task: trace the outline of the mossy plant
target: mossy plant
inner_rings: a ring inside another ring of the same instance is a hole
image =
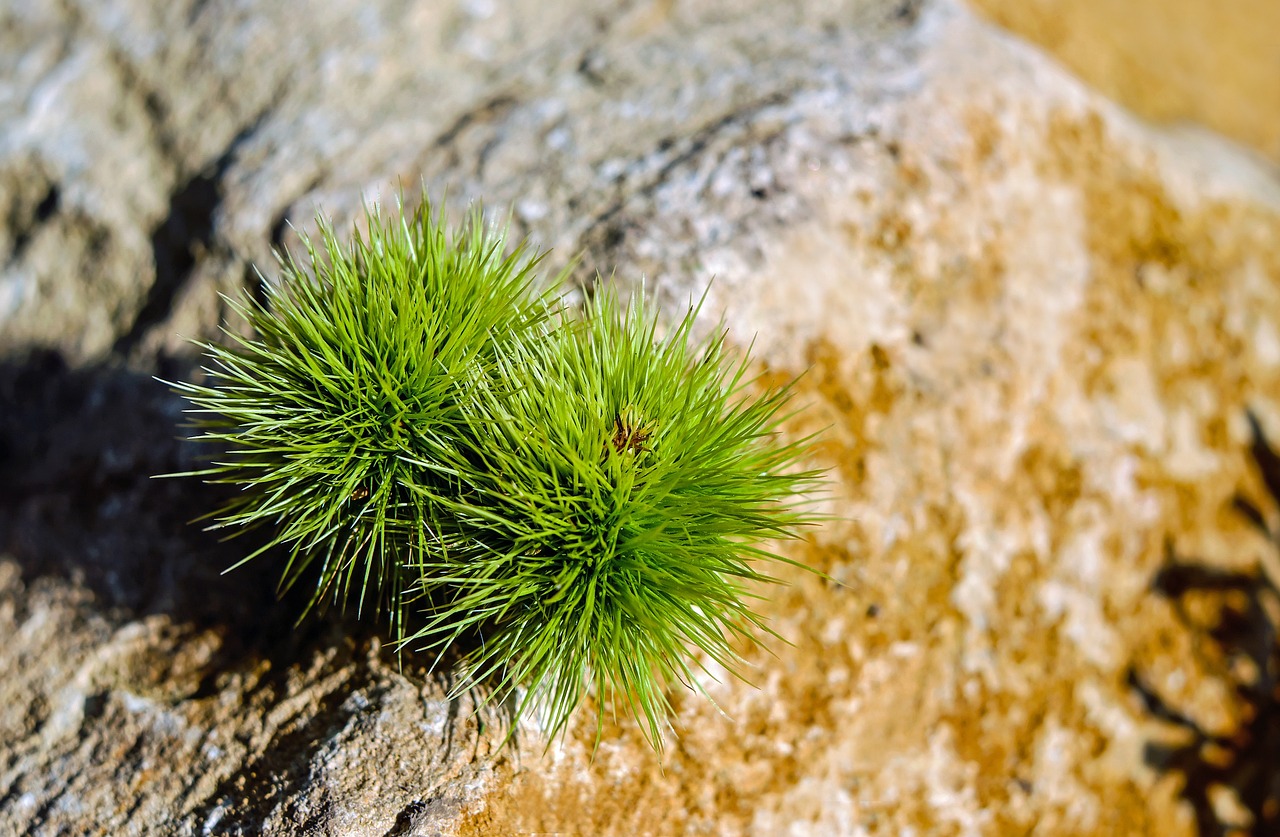
[[[814,519],[803,500],[817,476],[801,467],[806,443],[778,440],[789,388],[767,390],[749,378],[747,357],[733,357],[722,332],[694,340],[695,307],[663,335],[658,313],[639,295],[626,305],[606,289],[573,313],[557,307],[559,277],[538,281],[538,257],[521,246],[506,255],[504,231],[486,228],[476,213],[456,236],[425,206],[406,220],[367,213],[367,230],[345,247],[322,219],[319,243],[305,242],[307,260],[281,259],[282,275],[263,300],[234,303],[255,334],[203,346],[211,361],[208,383],[176,385],[197,407],[202,441],[218,443],[226,452],[199,475],[243,489],[228,506],[215,513],[217,528],[272,527],[269,543],[243,560],[284,547],[283,585],[315,584],[312,602],[375,603],[385,609],[400,645],[443,650],[464,640],[471,650],[461,688],[488,682],[495,698],[517,697],[517,715],[538,706],[548,742],[558,737],[587,690],[596,694],[598,736],[607,707],[630,708],[647,740],[660,749],[669,712],[666,688],[680,682],[694,687],[703,656],[738,674],[743,651],[769,630],[748,603],[771,578],[757,566],[787,561],[767,547]]]

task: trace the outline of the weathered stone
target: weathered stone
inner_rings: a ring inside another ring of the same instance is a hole
[[[120,2],[20,4],[0,21],[0,353],[0,671],[0,832],[47,834],[805,833],[1194,833],[1196,824],[1276,815],[1247,772],[1280,759],[1272,682],[1277,599],[1259,567],[1275,563],[1280,469],[1250,425],[1280,438],[1280,182],[1217,138],[1149,129],[1073,80],[1048,59],[948,2],[721,3],[325,3],[308,9],[219,2],[144,5]],[[397,183],[449,191],[454,206],[481,196],[562,263],[584,249],[583,282],[598,268],[679,308],[709,285],[707,329],[721,310],[735,340],[754,340],[766,377],[804,376],[794,435],[826,428],[815,459],[831,469],[828,522],[790,552],[831,577],[794,573],[760,605],[790,646],[754,657],[753,686],[724,678],[704,684],[724,712],[677,688],[674,744],[661,767],[629,720],[610,726],[593,761],[588,717],[546,755],[532,718],[503,752],[504,707],[473,712],[480,695],[447,701],[449,663],[407,657],[401,669],[369,624],[333,616],[293,627],[297,597],[274,603],[274,569],[262,562],[220,576],[246,549],[185,524],[217,499],[195,481],[147,479],[191,466],[192,452],[178,442],[181,403],[149,378],[193,375],[193,357],[177,335],[213,337],[226,311],[216,292],[239,289],[319,203],[343,219],[356,216],[362,192],[390,197]],[[1204,733],[1223,736],[1216,752],[1198,748]]]

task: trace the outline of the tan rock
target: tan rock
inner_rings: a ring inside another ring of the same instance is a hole
[[[1086,0],[977,0],[972,5],[1005,27],[1046,49],[1091,85],[1148,118],[1164,122],[1194,121],[1208,126],[1257,150],[1275,163],[1280,163],[1280,111],[1259,103],[1280,101],[1280,75],[1275,66],[1280,50],[1280,6],[1268,0],[1238,0],[1227,4],[1204,0],[1132,0],[1122,3]]]
[[[876,132],[773,175],[807,211],[748,255],[738,240],[696,247],[700,278],[719,273],[711,291],[735,334],[754,333],[756,351],[780,374],[808,371],[801,392],[815,403],[794,427],[797,434],[827,427],[820,455],[836,478],[828,509],[843,519],[825,526],[802,556],[842,583],[838,587],[796,574],[793,588],[768,605],[774,623],[796,647],[760,661],[759,690],[734,682],[710,686],[728,719],[697,703],[683,703],[680,743],[663,773],[622,747],[609,747],[590,765],[582,742],[550,774],[531,766],[477,822],[535,830],[579,827],[610,832],[1005,834],[1194,833],[1192,807],[1179,800],[1177,779],[1144,760],[1144,748],[1180,734],[1151,715],[1128,680],[1131,671],[1210,732],[1232,735],[1246,704],[1186,646],[1207,639],[1179,623],[1169,600],[1150,590],[1169,545],[1186,560],[1251,572],[1271,545],[1228,510],[1235,491],[1265,499],[1249,466],[1246,408],[1271,415],[1277,383],[1269,338],[1280,311],[1280,192],[1274,172],[1249,163],[1212,138],[1154,132],[1078,86],[1040,56],[943,5],[924,13],[918,87],[875,112]],[[671,202],[633,246],[638,253],[698,221]]]

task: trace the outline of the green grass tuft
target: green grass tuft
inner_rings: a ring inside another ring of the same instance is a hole
[[[511,346],[491,379],[477,382],[466,412],[476,444],[459,495],[447,504],[468,539],[450,553],[424,553],[418,576],[438,606],[415,639],[445,645],[470,631],[481,631],[485,642],[471,663],[472,681],[498,681],[498,696],[529,686],[518,712],[536,703],[542,709],[549,740],[559,735],[589,685],[597,693],[598,731],[606,705],[627,705],[641,720],[645,737],[658,748],[669,709],[663,689],[676,682],[693,685],[698,651],[733,672],[741,669],[735,638],[755,642],[763,623],[747,605],[745,584],[773,580],[752,567],[753,559],[784,560],[759,544],[791,535],[807,517],[793,505],[816,477],[794,468],[805,446],[779,443],[775,437],[787,389],[753,397],[745,362],[728,359],[722,334],[697,344],[690,340],[696,308],[660,340],[657,318],[639,298],[626,308],[608,291],[588,305],[581,320],[548,330],[540,339]]]
[[[372,209],[366,215],[367,232],[343,247],[330,225],[321,218],[319,242],[304,240],[306,260],[282,257],[280,282],[266,285],[266,300],[228,301],[253,329],[252,340],[229,334],[230,345],[201,344],[210,362],[208,385],[174,384],[196,407],[198,440],[223,445],[224,456],[197,475],[244,490],[215,516],[214,528],[242,531],[264,525],[273,526],[271,539],[240,564],[280,545],[288,550],[282,590],[310,577],[316,584],[311,606],[325,601],[386,610],[397,637],[404,634],[404,590],[414,579],[404,570],[414,554],[443,547],[450,534],[440,515],[441,503],[453,497],[452,476],[440,467],[469,447],[466,382],[489,375],[508,344],[518,343],[549,316],[549,297],[533,293],[536,262],[521,245],[508,255],[503,231],[487,230],[477,210],[455,236],[425,204],[409,218],[387,219]]]
[[[695,307],[665,334],[642,295],[624,306],[613,292],[601,292],[575,317],[552,302],[559,277],[545,287],[536,282],[537,263],[522,246],[506,256],[503,232],[485,228],[476,212],[456,236],[425,206],[404,221],[367,213],[368,232],[344,247],[323,220],[318,243],[305,242],[306,260],[281,259],[282,277],[262,301],[232,302],[255,335],[202,346],[210,360],[208,384],[174,384],[196,406],[201,441],[219,444],[225,453],[199,475],[243,490],[214,516],[214,528],[270,527],[271,539],[244,562],[278,546],[287,553],[281,586],[315,583],[312,601],[385,610],[399,644],[442,651],[456,643],[474,643],[459,690],[488,682],[494,700],[518,696],[517,717],[536,707],[550,743],[560,734],[588,690],[597,696],[597,744],[607,708],[629,708],[652,746],[661,749],[670,711],[666,690],[679,682],[694,688],[704,657],[737,674],[742,668],[741,650],[771,632],[749,605],[752,587],[774,580],[759,567],[788,561],[767,546],[815,520],[803,501],[819,477],[801,468],[808,441],[785,443],[777,438],[790,388],[763,391],[727,349],[724,332],[694,340]]]

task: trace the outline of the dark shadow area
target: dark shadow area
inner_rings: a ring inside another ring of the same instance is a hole
[[[219,674],[265,657],[288,664],[307,650],[345,636],[360,646],[381,636],[375,621],[332,612],[297,621],[307,598],[301,590],[277,597],[282,555],[269,553],[231,572],[223,572],[263,542],[264,532],[227,539],[194,521],[218,507],[231,489],[204,484],[199,478],[154,478],[200,467],[208,451],[185,440],[185,401],[150,376],[110,365],[71,370],[55,352],[40,351],[17,361],[0,361],[0,552],[18,561],[26,585],[47,577],[66,579],[92,592],[95,610],[121,620],[166,613],[176,625],[215,630],[222,642],[208,669],[208,682],[192,698],[210,693]],[[170,380],[185,379],[195,371],[196,361],[161,358],[157,375]]]
[[[223,576],[223,572],[252,544],[252,537],[224,542],[192,521],[215,507],[224,494],[194,478],[157,479],[153,476],[198,468],[200,452],[182,439],[185,402],[149,376],[109,366],[71,370],[55,352],[36,352],[21,360],[0,362],[0,550],[18,560],[26,583],[45,576],[63,577],[91,590],[101,610],[130,618],[165,612],[178,621],[225,625],[230,635],[264,637],[278,631],[274,571],[267,559]],[[160,375],[180,377],[192,371],[187,361],[161,360]]]
[[[1241,724],[1227,734],[1212,734],[1172,705],[1136,670],[1129,671],[1129,681],[1150,714],[1184,731],[1186,744],[1147,744],[1146,763],[1161,772],[1178,774],[1183,780],[1182,796],[1194,807],[1199,834],[1214,837],[1243,834],[1280,835],[1280,641],[1280,590],[1262,569],[1246,572],[1226,570],[1179,554],[1169,544],[1166,562],[1153,581],[1153,591],[1172,602],[1180,621],[1192,635],[1194,653],[1205,670],[1214,672],[1231,687]],[[1280,459],[1251,414],[1253,437],[1250,453],[1273,503],[1280,507]],[[1271,531],[1261,510],[1246,498],[1237,495],[1233,506],[1280,549],[1280,533]],[[1230,789],[1251,818],[1248,824],[1232,819],[1213,799],[1221,789]]]
[[[224,197],[222,183],[240,148],[261,126],[264,114],[260,114],[234,136],[216,159],[203,170],[190,177],[172,192],[167,214],[151,231],[151,244],[155,275],[144,302],[129,329],[116,340],[112,350],[119,356],[128,356],[151,328],[163,321],[171,312],[176,298],[202,254],[213,246],[215,222]],[[161,107],[157,102],[150,102],[152,107]]]
[[[171,196],[169,211],[165,218],[154,230],[151,237],[153,258],[156,274],[145,301],[129,330],[118,338],[114,345],[114,352],[126,355],[133,349],[149,329],[169,314],[179,290],[188,278],[201,250],[208,247],[212,239],[214,215],[221,201],[220,184],[222,170],[216,169],[194,177]]]

